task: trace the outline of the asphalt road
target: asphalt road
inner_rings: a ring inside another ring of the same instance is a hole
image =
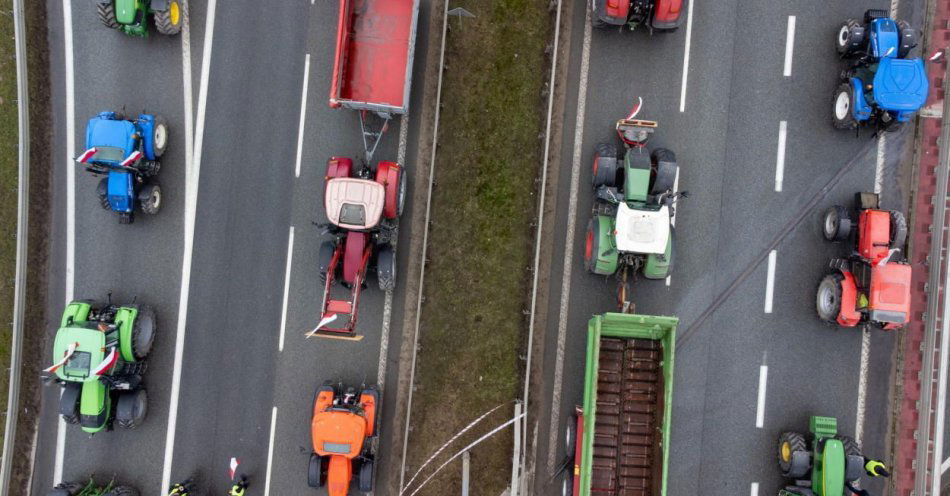
[[[835,330],[817,320],[813,295],[831,257],[848,252],[846,247],[824,242],[820,229],[821,210],[836,203],[847,204],[855,191],[873,191],[878,148],[870,133],[837,132],[831,125],[831,100],[840,67],[831,42],[842,20],[863,15],[864,9],[887,7],[886,1],[830,2],[817,1],[773,2],[731,1],[694,3],[685,110],[680,112],[686,25],[674,34],[621,33],[613,30],[592,32],[585,119],[577,123],[579,81],[585,22],[585,2],[576,2],[573,9],[567,97],[559,179],[551,292],[545,336],[544,377],[554,375],[563,277],[569,277],[561,402],[551,405],[555,381],[544,384],[541,411],[558,411],[559,423],[541,417],[536,480],[539,495],[560,492],[560,480],[547,469],[548,452],[559,462],[564,457],[560,434],[582,394],[587,319],[591,314],[615,310],[615,280],[584,273],[581,241],[590,215],[589,164],[596,142],[614,139],[613,126],[641,96],[645,102],[639,118],[658,120],[660,127],[650,144],[675,150],[681,169],[679,189],[691,192],[677,209],[677,261],[671,282],[639,280],[633,287],[637,312],[681,317],[677,350],[668,494],[756,494],[774,494],[783,482],[775,465],[775,441],[783,430],[807,431],[809,415],[837,416],[841,432],[855,436],[862,335],[859,330]],[[878,331],[871,334],[863,449],[870,456],[884,456],[887,429],[891,367],[895,336]],[[889,136],[885,147],[882,201],[885,208],[902,208],[908,196],[898,170],[909,138],[907,133]],[[567,219],[575,125],[584,126],[573,245],[566,247],[573,262],[570,273],[562,272]],[[780,120],[788,124],[782,191],[776,192],[776,168]],[[765,313],[768,253],[776,243],[773,312]],[[797,16],[790,77],[784,75],[788,16]],[[761,366],[767,365],[763,428],[756,427]],[[901,2],[899,17],[911,16],[914,2]],[[873,481],[866,486],[879,495],[881,484]],[[549,428],[556,432],[557,443],[550,447]]]
[[[190,11],[191,85],[195,123],[204,117],[203,140],[191,261],[184,259],[187,175],[181,38],[152,35],[146,40],[130,39],[99,24],[93,4],[71,2],[75,80],[75,150],[66,150],[67,111],[63,2],[48,0],[54,118],[55,174],[49,333],[54,334],[65,293],[67,203],[65,181],[72,164],[65,158],[81,151],[86,119],[103,109],[124,107],[130,113],[144,109],[162,114],[170,121],[171,141],[158,178],[165,194],[163,211],[153,218],[139,216],[132,226],[119,225],[116,216],[99,208],[94,193],[97,179],[79,170],[76,174],[75,297],[104,297],[111,290],[115,301],[136,300],[154,306],[161,326],[145,377],[150,399],[149,419],[137,430],[106,432],[90,438],[67,426],[63,475],[66,480],[83,479],[90,474],[111,475],[152,495],[160,491],[165,456],[183,263],[192,266],[171,474],[172,482],[196,475],[203,489],[221,491],[227,486],[228,459],[238,457],[255,494],[294,494],[305,492],[309,441],[309,411],[314,389],[327,379],[355,385],[376,383],[380,365],[397,356],[397,345],[380,361],[384,299],[372,275],[360,305],[361,342],[303,338],[318,321],[321,291],[315,259],[320,234],[310,221],[323,222],[323,166],[330,155],[360,156],[362,149],[356,113],[327,107],[337,16],[336,2],[217,2],[212,32],[205,33],[208,2],[194,2]],[[58,388],[45,390],[33,483],[34,494],[43,494],[52,486],[55,461]],[[310,65],[300,177],[294,177],[306,55],[310,54]],[[290,228],[295,231],[283,352],[278,349]],[[421,81],[428,28],[428,5],[421,11],[414,77]],[[386,446],[391,415],[394,372],[383,385],[382,446]],[[392,125],[375,159],[396,160],[400,124]],[[205,114],[199,106],[202,62],[210,58]],[[391,322],[400,322],[404,287],[401,280],[393,294]],[[378,476],[391,469],[388,449],[377,457]],[[408,168],[416,167],[414,145],[405,150]],[[413,93],[412,107],[420,106],[421,83]],[[388,340],[398,343],[401,329],[392,327]],[[409,124],[408,143],[414,143],[417,125]],[[405,267],[408,253],[399,253],[399,266]],[[399,242],[407,242],[409,229],[403,228]]]

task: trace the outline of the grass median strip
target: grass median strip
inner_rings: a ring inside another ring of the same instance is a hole
[[[438,151],[435,171],[430,232],[408,458],[410,476],[428,456],[476,417],[498,405],[521,397],[526,301],[529,293],[534,221],[537,205],[535,193],[541,155],[539,136],[543,130],[543,87],[546,70],[545,48],[551,32],[552,22],[547,0],[455,0],[450,7],[463,7],[477,17],[449,19]],[[506,429],[472,451],[471,486],[475,494],[499,495],[510,481],[512,431]],[[457,442],[422,473],[422,478],[459,449],[511,416],[513,402]],[[459,494],[461,470],[451,466],[419,494]]]

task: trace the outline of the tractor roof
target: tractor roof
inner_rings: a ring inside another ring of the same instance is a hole
[[[133,135],[136,133],[136,127],[131,121],[108,119],[97,116],[89,120],[86,133],[86,148],[101,147],[110,147],[121,148],[126,156],[133,151],[136,141]]]
[[[59,362],[65,355],[69,347],[74,343],[78,345],[72,359],[55,371],[60,379],[72,381],[94,380],[98,378],[90,374],[92,368],[100,364],[105,357],[106,347],[106,333],[102,332],[95,328],[90,328],[79,325],[75,325],[67,327],[60,328],[56,336],[53,349],[53,362]]]
[[[670,233],[670,216],[668,206],[663,206],[658,210],[644,210],[630,208],[626,203],[622,202],[618,205],[615,234],[617,249],[622,252],[629,252],[645,254],[661,254],[665,253]]]
[[[385,203],[385,187],[381,184],[371,180],[352,178],[333,178],[327,182],[325,194],[325,206],[328,219],[335,225],[346,228],[355,229],[371,229],[379,223]]]
[[[877,264],[872,268],[872,272],[869,295],[869,308],[875,320],[883,322],[893,322],[901,324],[905,323],[910,313],[910,290],[912,271],[910,266],[904,263],[891,262],[884,264]]]
[[[926,102],[929,89],[928,79],[921,59],[909,59],[883,58],[880,62],[873,81],[873,97],[878,106],[885,110],[892,111],[916,111]]]
[[[348,458],[354,458],[361,452],[366,430],[366,421],[364,417],[348,411],[331,410],[317,413],[312,418],[311,428],[314,451],[321,456],[338,455]]]

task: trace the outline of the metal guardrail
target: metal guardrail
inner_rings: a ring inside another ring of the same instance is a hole
[[[19,152],[18,175],[18,208],[15,283],[11,354],[7,411],[2,454],[0,461],[0,496],[9,495],[12,471],[14,440],[15,442],[20,386],[20,370],[22,347],[25,296],[28,229],[29,181],[29,100],[27,70],[27,55],[25,37],[24,4],[23,0],[13,0],[13,12],[15,31],[15,45],[18,111]]]

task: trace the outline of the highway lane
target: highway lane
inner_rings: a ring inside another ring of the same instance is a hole
[[[866,131],[859,137],[831,129],[829,102],[839,67],[830,41],[841,19],[860,16],[867,7],[885,7],[883,2],[864,2],[858,7],[809,1],[784,4],[733,1],[694,5],[690,66],[685,112],[679,113],[684,33],[649,38],[646,34],[593,31],[578,203],[574,239],[561,398],[556,459],[563,457],[559,441],[565,417],[581,398],[585,323],[590,314],[613,309],[614,282],[583,273],[580,243],[589,217],[588,168],[596,141],[612,138],[612,124],[641,96],[645,103],[639,117],[659,120],[660,128],[651,144],[675,149],[681,165],[680,189],[692,194],[679,205],[677,224],[678,259],[671,285],[643,280],[633,287],[638,312],[677,315],[682,317],[676,376],[670,475],[671,494],[687,494],[711,487],[718,494],[748,493],[753,481],[769,493],[782,483],[774,466],[774,441],[783,429],[807,430],[808,414],[837,415],[844,432],[854,435],[861,342],[859,331],[831,331],[814,317],[814,291],[828,261],[842,247],[823,243],[818,228],[819,211],[835,202],[846,202],[856,190],[873,189],[877,147]],[[893,336],[876,333],[872,335],[867,413],[864,429],[865,449],[871,455],[883,454]],[[700,324],[695,321],[782,232],[787,223],[801,215],[806,217],[778,246],[772,314],[765,314],[766,263],[762,263]],[[573,135],[584,24],[584,5],[574,7],[565,137]],[[563,143],[555,243],[563,243],[573,143],[569,138]],[[556,342],[564,250],[555,251],[546,343]],[[785,169],[781,192],[775,192],[779,123],[786,120]],[[769,366],[763,428],[756,429],[759,370],[764,361]],[[788,15],[797,16],[790,77],[784,75]],[[815,209],[802,209],[844,167],[849,167]],[[903,188],[887,187],[882,195],[886,206],[900,207],[906,199]],[[891,139],[886,163],[892,172],[898,159],[898,139]],[[545,370],[554,370],[553,344],[545,345]],[[538,453],[547,454],[549,433],[542,426]],[[539,456],[539,481],[545,481],[546,455]],[[549,403],[554,385],[548,383],[542,395]]]

